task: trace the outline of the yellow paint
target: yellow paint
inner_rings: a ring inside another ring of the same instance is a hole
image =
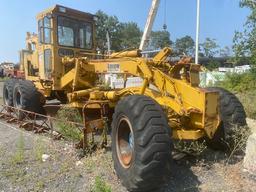
[[[219,114],[218,93],[209,91],[198,87],[200,66],[189,62],[191,58],[184,58],[176,63],[171,63],[167,61],[172,51],[170,48],[165,48],[157,54],[154,58],[150,59],[142,58],[139,50],[119,52],[100,59],[96,58],[95,40],[95,27],[93,15],[67,8],[65,13],[59,10],[63,10],[63,6],[56,6],[39,14],[36,19],[40,20],[46,17],[50,18],[51,26],[51,43],[47,44],[39,43],[37,34],[28,34],[26,39],[27,45],[27,50],[21,51],[21,70],[25,71],[26,79],[33,81],[36,87],[42,91],[46,97],[52,96],[54,92],[61,91],[65,91],[72,107],[82,108],[87,101],[93,101],[109,103],[110,107],[114,107],[119,100],[128,95],[143,94],[153,99],[160,104],[168,117],[169,125],[175,118],[175,125],[173,128],[173,138],[178,139],[190,139],[195,140],[205,136],[212,138],[220,122]],[[93,44],[92,49],[87,50],[69,47],[63,47],[58,44],[57,35],[57,16],[62,16],[69,17],[75,20],[87,22],[92,24],[93,36]],[[136,76],[144,79],[142,87],[127,88],[112,90],[103,86],[100,82],[99,76],[109,73],[115,73],[127,79],[127,77]],[[48,49],[51,50],[51,75],[47,76],[44,58],[44,51]],[[60,56],[59,49],[65,49],[73,52],[75,56]],[[150,85],[156,86],[154,89],[150,89]],[[36,45],[33,51],[31,44]],[[97,105],[89,107],[98,108]]]

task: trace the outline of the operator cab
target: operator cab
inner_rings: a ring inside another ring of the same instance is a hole
[[[57,5],[54,8],[41,13],[37,15],[38,25],[39,43],[44,44],[50,44],[52,43],[56,45],[61,49],[59,52],[61,57],[63,55],[74,56],[74,49],[80,49],[80,51],[87,51],[91,52],[94,48],[94,40],[93,36],[94,24],[94,20],[95,16],[88,13],[83,12]],[[55,32],[54,34],[51,32]]]
[[[25,71],[26,79],[35,80],[41,79],[39,80],[51,81],[54,89],[58,89],[60,82],[60,78],[71,69],[74,67],[72,66],[66,66],[62,64],[62,58],[66,56],[71,57],[75,57],[79,55],[88,56],[95,54],[95,24],[96,16],[94,15],[58,5],[53,7],[42,12],[37,15],[38,27],[38,35],[27,33],[26,45],[27,43],[26,50],[21,50],[21,70]]]

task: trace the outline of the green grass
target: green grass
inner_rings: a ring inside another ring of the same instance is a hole
[[[9,79],[9,77],[2,77],[4,78],[0,78],[0,82],[3,82]]]
[[[42,155],[43,155],[45,151],[45,147],[42,141],[42,140],[39,139],[35,141],[34,146],[34,151],[35,159],[38,161],[42,161]]]
[[[20,164],[24,162],[25,157],[24,152],[25,154],[25,149],[24,144],[25,146],[24,142],[24,138],[22,134],[21,134],[18,139],[17,144],[17,148],[15,152],[11,157],[11,162],[14,164]]]
[[[40,180],[41,181],[37,181],[35,185],[35,191],[44,191],[42,190],[46,187],[45,186],[44,182]]]
[[[107,183],[101,178],[103,177],[98,176],[95,178],[95,182],[92,190],[90,191],[93,192],[112,192],[111,187],[107,185]]]
[[[81,136],[81,132],[78,127],[78,126],[70,122],[82,123],[82,118],[78,110],[78,109],[66,107],[62,107],[58,112],[57,116],[59,120],[59,121],[55,122],[57,123],[58,131],[67,139],[73,141],[80,141],[82,134]]]

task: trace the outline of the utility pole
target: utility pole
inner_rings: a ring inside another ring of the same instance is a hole
[[[143,51],[144,51],[144,50],[148,44],[150,35],[152,30],[153,25],[158,9],[160,1],[161,0],[152,0],[152,3],[147,20],[144,31],[141,41],[139,49]]]
[[[199,40],[200,24],[200,0],[197,0],[197,14],[196,18],[197,16],[196,21],[196,42],[195,57],[195,63],[198,64],[198,60],[199,48]]]

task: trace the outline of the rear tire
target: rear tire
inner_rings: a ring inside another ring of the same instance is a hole
[[[7,79],[9,80],[5,81],[3,88],[3,101],[4,105],[11,107],[13,107],[13,92],[15,84],[18,81],[15,79]]]
[[[243,106],[239,100],[235,95],[228,91],[222,88],[214,87],[210,88],[206,88],[209,90],[216,91],[218,91],[220,95],[220,113],[221,123],[213,138],[214,139],[209,139],[207,140],[208,146],[214,149],[221,150],[229,150],[232,146],[234,143],[234,137],[238,133],[244,131],[241,129],[247,129],[246,126],[246,114]]]
[[[117,176],[119,177],[123,185],[130,191],[150,191],[161,188],[167,177],[169,172],[171,160],[171,139],[170,128],[166,116],[161,107],[161,106],[150,98],[142,95],[131,95],[133,96],[128,96],[118,102],[113,116],[112,127],[112,155]]]
[[[39,102],[43,99],[39,98],[41,97],[41,93],[39,93],[33,83],[33,82],[26,80],[21,80],[15,84],[13,94],[13,103],[15,108],[17,108],[16,115],[19,120],[25,119],[24,118],[26,113],[18,109],[20,109],[25,110],[37,113],[43,113],[44,111],[42,104]]]

